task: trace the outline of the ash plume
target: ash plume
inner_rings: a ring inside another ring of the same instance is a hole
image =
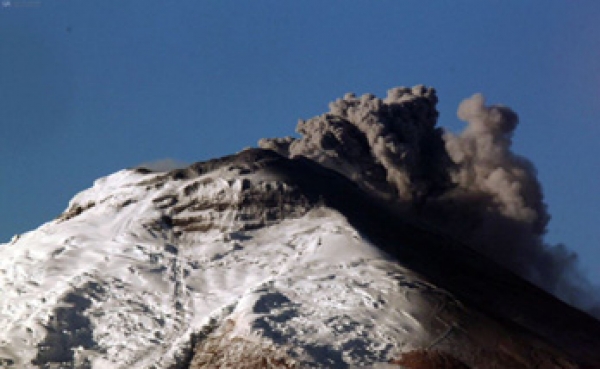
[[[549,245],[542,240],[550,217],[543,199],[543,193],[533,163],[511,151],[512,136],[518,124],[518,115],[506,106],[486,106],[484,96],[477,94],[463,101],[458,108],[458,117],[468,124],[461,134],[454,134],[437,127],[436,92],[432,87],[416,86],[412,88],[393,88],[383,100],[370,94],[358,97],[350,93],[332,103],[327,113],[298,123],[296,131],[302,136],[259,140],[259,146],[291,158],[304,156],[344,175],[366,190],[397,203],[398,207],[473,247],[518,274],[568,302],[600,317],[600,300],[594,298],[599,292],[578,269],[577,255],[562,245]]]

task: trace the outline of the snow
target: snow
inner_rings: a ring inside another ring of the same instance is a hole
[[[354,229],[340,213],[319,206],[300,217],[273,222],[261,228],[246,231],[232,208],[221,211],[185,209],[180,215],[209,217],[214,229],[201,232],[189,232],[179,237],[167,225],[157,226],[164,215],[173,215],[169,197],[233,201],[241,195],[243,179],[250,179],[255,187],[272,179],[257,175],[241,176],[228,170],[217,170],[193,179],[165,182],[157,187],[152,185],[163,173],[146,174],[125,170],[95,182],[93,187],[75,196],[68,208],[85,207],[81,213],[68,219],[56,219],[0,247],[0,364],[10,362],[16,367],[31,367],[33,363],[72,362],[77,367],[102,368],[165,368],[189,354],[193,336],[205,331],[285,348],[291,357],[309,367],[343,367],[347,365],[382,365],[409,348],[433,346],[446,339],[449,331],[461,324],[456,317],[472,315],[449,295],[389,258]],[[196,194],[185,195],[185,187],[193,183],[202,183]]]

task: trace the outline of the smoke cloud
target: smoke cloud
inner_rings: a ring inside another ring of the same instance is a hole
[[[273,150],[287,157],[306,157],[342,174],[351,179],[364,189],[396,202],[401,208],[475,248],[513,271],[568,302],[600,317],[600,301],[593,298],[600,295],[597,287],[592,286],[578,269],[577,256],[563,245],[549,245],[542,240],[550,217],[543,199],[543,193],[533,163],[511,151],[512,136],[518,124],[518,115],[505,106],[486,106],[484,96],[477,94],[463,101],[458,108],[458,117],[468,124],[461,134],[454,134],[437,127],[437,97],[434,89],[421,86],[410,88],[393,88],[383,100],[369,94],[358,97],[351,93],[330,104],[328,113],[298,123],[296,131],[302,136],[259,140],[259,146]]]

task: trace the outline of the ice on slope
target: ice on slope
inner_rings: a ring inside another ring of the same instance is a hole
[[[224,207],[218,211],[197,206],[185,208],[177,215],[186,219],[209,219],[212,228],[177,235],[168,218],[173,215],[172,197],[189,198],[235,203],[249,180],[257,189],[272,179],[255,174],[247,176],[225,170],[217,170],[192,179],[163,182],[161,186],[152,185],[161,174],[144,174],[137,171],[122,171],[101,180],[74,198],[66,215],[18,238],[14,242],[1,246],[0,279],[0,364],[22,367],[41,366],[95,368],[164,368],[191,357],[193,339],[200,331],[222,333],[228,337],[278,345],[303,366],[339,367],[385,363],[403,351],[418,347],[452,346],[458,340],[451,333],[464,328],[468,317],[471,324],[482,318],[467,310],[451,296],[390,259],[361,236],[342,215],[328,208],[316,207],[300,217],[273,221],[261,227],[245,227],[239,215],[240,207]],[[190,184],[198,191],[189,194]]]
[[[323,359],[323,351],[330,360],[351,363],[386,360],[406,335],[414,345],[416,335],[428,340],[420,325],[416,300],[401,284],[412,279],[410,273],[391,262],[353,230],[341,215],[326,209],[313,210],[302,218],[288,220],[255,231],[240,231],[227,215],[221,220],[230,232],[198,232],[181,243],[166,226],[159,230],[148,228],[149,220],[159,219],[164,213],[154,200],[187,185],[186,181],[175,182],[149,194],[141,184],[152,176],[129,171],[122,171],[96,182],[94,187],[77,195],[70,207],[93,205],[79,215],[65,221],[54,220],[2,247],[3,257],[0,261],[0,323],[0,358],[21,367],[36,363],[68,361],[89,367],[164,367],[189,343],[190,337],[224,309],[231,312],[226,318],[236,323],[232,335],[251,337],[261,331],[264,339],[295,346],[298,356],[309,361]],[[216,180],[202,190],[205,196],[236,196],[241,178],[232,181]]]

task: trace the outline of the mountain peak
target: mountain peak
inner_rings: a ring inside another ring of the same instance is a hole
[[[431,88],[393,89],[385,100],[349,95],[332,105],[332,112],[298,125],[306,138],[263,141],[263,147],[165,172],[139,168],[123,170],[95,182],[93,187],[76,195],[65,212],[56,219],[0,247],[0,326],[0,367],[76,368],[325,367],[347,368],[357,366],[421,368],[424,364],[447,368],[589,368],[600,364],[600,323],[531,284],[488,257],[460,233],[449,232],[430,214],[452,200],[459,201],[468,187],[455,176],[471,171],[445,145],[474,142],[479,138],[444,138],[447,134],[435,127],[435,93]],[[472,124],[485,127],[499,139],[514,130],[508,110],[484,110],[476,97],[463,115],[481,109]],[[380,157],[380,144],[393,152],[402,146],[408,156],[387,165]],[[412,173],[411,163],[425,161],[409,152],[438,156],[430,168]],[[496,219],[533,225],[517,211],[505,214],[498,203]],[[389,173],[408,173],[404,184],[414,189],[404,193]],[[363,146],[355,148],[362,161],[353,161],[352,142]]]

